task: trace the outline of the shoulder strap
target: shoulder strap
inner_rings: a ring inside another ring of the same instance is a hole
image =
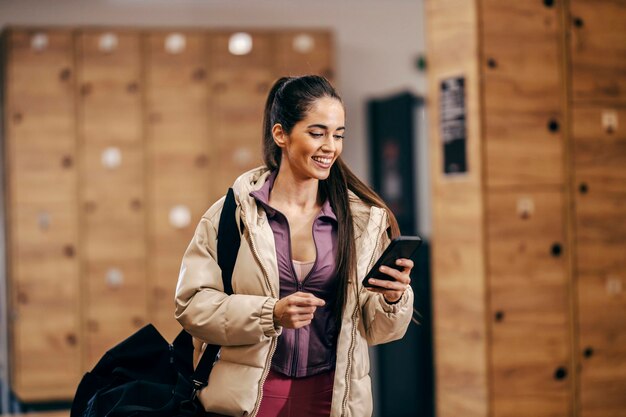
[[[232,286],[232,275],[237,255],[241,240],[240,234],[235,217],[236,205],[233,189],[229,187],[220,217],[217,241],[218,263],[222,271],[222,276],[224,292],[230,295],[233,293]],[[207,345],[203,354],[191,378],[194,386],[193,397],[208,383],[208,377],[219,352],[220,346],[214,345]]]
[[[224,292],[228,294],[232,294],[232,275],[241,239],[240,234],[235,217],[236,204],[232,188],[229,188],[220,217],[217,241],[217,247],[218,263],[221,268]]]

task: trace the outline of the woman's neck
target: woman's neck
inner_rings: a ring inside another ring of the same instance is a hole
[[[319,180],[314,178],[304,179],[299,178],[283,163],[280,167],[272,188],[270,199],[270,204],[297,210],[307,211],[317,209],[321,206],[318,199]]]

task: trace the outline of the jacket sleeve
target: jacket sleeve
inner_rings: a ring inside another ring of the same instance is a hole
[[[411,321],[413,313],[413,305],[414,295],[411,287],[408,286],[398,303],[390,304],[386,302],[383,295],[378,293],[368,291],[365,287],[361,288],[360,294],[362,318],[368,344],[375,345],[397,340],[403,337]],[[389,243],[389,239],[381,239],[381,244],[377,250],[376,257],[380,256],[383,250]]]
[[[191,335],[207,343],[223,346],[248,345],[257,343],[279,335],[282,328],[275,328],[273,320],[273,310],[277,299],[265,296],[238,294],[228,295],[224,293],[220,267],[217,262],[216,246],[217,232],[215,226],[209,218],[203,217],[197,227],[194,235],[183,257],[176,290],[176,306],[175,317]]]

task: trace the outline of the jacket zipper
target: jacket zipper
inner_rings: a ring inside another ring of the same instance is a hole
[[[293,266],[293,262],[292,243],[289,223],[285,216],[281,213],[285,220],[287,226],[289,247],[290,266],[295,282],[297,291],[303,290],[305,281],[307,280],[314,270],[318,261],[318,254],[317,245],[315,241],[315,237],[312,230],[313,240],[316,252],[316,258],[312,268],[303,279],[302,282],[298,281],[297,275]],[[298,373],[297,367],[299,356],[299,335],[300,329],[294,329],[294,354],[292,360],[291,373],[295,372],[296,376]],[[315,219],[312,226],[312,229],[314,228],[316,219]]]
[[[272,358],[275,352],[277,343],[277,338],[273,337],[270,346],[270,351],[266,359],[261,380],[259,386],[256,404],[250,416],[253,417],[257,415],[263,395],[263,386],[267,378]],[[259,256],[253,239],[250,233],[250,229],[245,216],[243,210],[240,210],[240,215],[247,231],[248,240],[253,253],[262,270],[272,297],[277,298],[275,294],[268,274]]]
[[[357,326],[356,322],[359,308],[359,301],[358,278],[354,276],[356,292],[356,305],[352,315],[352,325],[351,340],[348,357],[348,363],[346,368],[345,381],[346,387],[342,403],[341,416],[345,416],[350,387],[350,375],[353,356],[355,347],[355,343]],[[367,270],[371,269],[375,261],[375,256],[378,245],[380,239],[381,233],[378,232],[371,258]],[[382,226],[385,224],[386,217],[386,212],[383,212]]]

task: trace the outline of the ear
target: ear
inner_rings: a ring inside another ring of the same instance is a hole
[[[272,127],[272,134],[274,141],[278,147],[283,148],[286,146],[287,140],[288,137],[281,124],[277,123]]]

